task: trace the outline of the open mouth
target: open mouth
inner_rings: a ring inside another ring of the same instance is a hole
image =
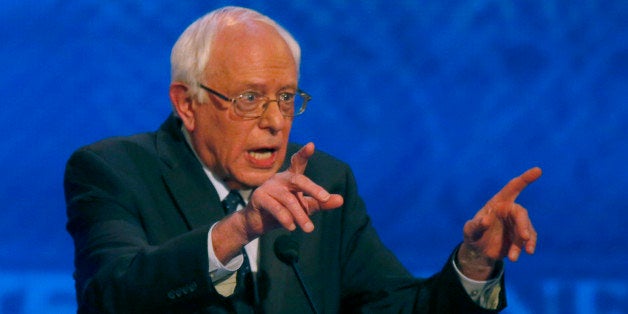
[[[252,158],[261,160],[271,158],[275,151],[276,150],[270,149],[259,149],[261,150],[249,151],[249,154]]]
[[[256,166],[265,168],[270,167],[275,163],[276,157],[277,149],[271,148],[262,148],[248,151],[249,161]]]

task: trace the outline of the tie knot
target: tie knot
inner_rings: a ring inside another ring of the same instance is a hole
[[[225,214],[229,214],[236,211],[236,210],[239,204],[240,205],[245,206],[244,201],[240,193],[236,190],[231,190],[227,196],[222,202],[225,212]]]

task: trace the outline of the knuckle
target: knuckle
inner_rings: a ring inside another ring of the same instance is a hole
[[[290,215],[284,211],[280,211],[275,214],[275,219],[281,224],[285,226],[292,224],[292,219]]]
[[[288,209],[291,209],[295,207],[298,203],[297,199],[291,193],[287,193],[283,198],[284,199],[284,203]]]
[[[291,185],[296,186],[298,185],[300,181],[300,176],[302,175],[296,174],[291,175],[291,176],[289,181]]]

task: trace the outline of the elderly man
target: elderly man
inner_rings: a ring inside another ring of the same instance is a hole
[[[351,312],[400,312],[465,313],[501,310],[505,305],[501,261],[505,256],[516,261],[522,249],[533,254],[537,236],[524,208],[514,202],[520,192],[541,175],[537,167],[512,180],[463,227],[463,242],[446,261],[442,270],[428,279],[415,279],[380,241],[368,218],[349,166],[326,154],[315,151],[312,142],[300,148],[287,142],[294,117],[304,111],[310,96],[298,87],[300,48],[290,34],[270,19],[246,8],[227,7],[211,12],[188,27],[173,47],[170,96],[174,112],[156,132],[105,140],[76,151],[67,163],[65,185],[68,214],[67,227],[75,242],[75,276],[79,313],[166,313],[229,312],[305,313],[317,310],[324,313]],[[276,239],[286,233],[301,249],[299,265],[311,302],[296,275],[272,251]]]

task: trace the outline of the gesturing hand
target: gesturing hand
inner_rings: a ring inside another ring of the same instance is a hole
[[[292,155],[289,168],[285,171],[276,174],[253,192],[251,199],[244,212],[249,230],[254,237],[261,235],[270,230],[281,226],[289,230],[294,230],[297,225],[305,232],[310,232],[314,230],[314,226],[309,216],[320,210],[334,209],[341,206],[343,202],[342,196],[328,193],[325,189],[315,183],[303,174],[307,165],[308,159],[313,155],[315,147],[313,143],[308,143],[297,152]]]
[[[491,263],[502,259],[507,256],[512,261],[516,261],[523,249],[529,254],[533,254],[536,246],[537,234],[525,208],[515,202],[519,194],[531,183],[538,179],[542,173],[540,168],[536,167],[528,170],[520,176],[513,179],[504,186],[498,193],[494,195],[476,215],[464,225],[463,231],[464,241],[458,256],[463,268],[471,269],[474,263],[484,263],[484,266],[492,266]]]
[[[315,183],[303,174],[307,165],[308,160],[314,153],[314,143],[308,143],[291,157],[290,166],[286,171],[275,174],[252,193],[250,200],[245,208],[230,215],[216,224],[212,233],[213,248],[216,256],[221,262],[226,262],[238,254],[243,246],[254,239],[275,228],[282,227],[293,231],[297,225],[305,232],[310,232],[314,230],[314,226],[309,216],[318,211],[334,209],[340,207],[344,201],[341,195],[328,193],[325,189]]]

